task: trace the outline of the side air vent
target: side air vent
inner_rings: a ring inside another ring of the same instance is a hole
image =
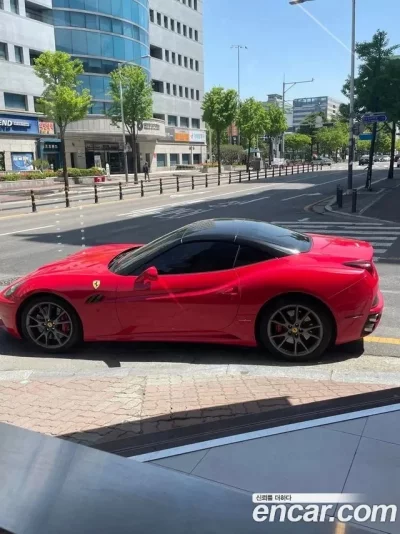
[[[98,303],[104,300],[104,296],[100,294],[90,296],[86,301],[86,304],[89,304]]]

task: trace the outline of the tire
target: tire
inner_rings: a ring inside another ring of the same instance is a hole
[[[53,354],[60,354],[68,351],[72,349],[82,342],[83,338],[83,331],[81,321],[77,313],[73,307],[61,298],[43,295],[30,300],[23,306],[20,324],[22,337],[36,348],[40,348],[42,351]],[[46,313],[51,315],[47,318]]]
[[[319,304],[312,299],[288,296],[281,298],[263,310],[258,323],[258,338],[263,348],[279,359],[294,362],[314,361],[321,357],[330,345],[333,338],[334,326],[329,313]],[[298,317],[297,323],[295,317],[296,312]]]

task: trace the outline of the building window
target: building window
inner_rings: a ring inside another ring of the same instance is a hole
[[[189,165],[190,163],[190,154],[182,154],[182,164],[185,165]]]
[[[168,125],[171,126],[178,126],[178,120],[177,116],[168,115]]]
[[[180,54],[178,54],[178,65],[181,66],[182,66],[182,55]]]
[[[158,119],[164,121],[165,121],[165,115],[163,114],[154,113],[153,116],[153,118]]]
[[[177,33],[181,34],[181,23],[179,22],[177,22]]]
[[[183,25],[183,34],[186,38],[187,34],[187,26],[185,25]]]
[[[166,159],[166,154],[162,154],[158,153],[157,156],[157,167],[166,167],[166,163],[167,157]]]
[[[157,13],[157,24],[160,25],[161,25],[161,14],[159,13]]]
[[[173,85],[173,95],[176,96],[177,96],[177,87],[174,83]]]
[[[34,97],[34,109],[36,113],[43,113],[42,108],[39,102],[40,98],[41,97]]]
[[[175,31],[175,21],[174,19],[170,19],[170,29],[173,31]]]
[[[193,69],[194,63],[193,64],[193,59],[190,59],[190,69],[194,70]]]
[[[189,128],[189,118],[185,117],[180,117],[180,126],[182,127]]]
[[[179,154],[170,154],[170,167],[179,165]]]
[[[164,27],[168,29],[168,17],[166,16],[164,16]]]
[[[182,97],[183,97],[183,87],[181,86],[179,86],[179,96]]]
[[[196,29],[194,32],[195,40],[198,41],[198,32]]]
[[[0,9],[3,10],[4,10],[4,0],[0,0]]]
[[[170,94],[171,92],[171,87],[170,83],[167,82],[166,85],[166,90],[167,94]]]
[[[196,11],[198,9],[197,0],[193,0],[193,7]]]
[[[191,99],[194,100],[194,89],[191,89]]]
[[[174,52],[172,52],[172,63],[175,64],[176,62],[176,53]]]
[[[150,21],[154,23],[154,10],[152,9],[150,9]]]
[[[165,50],[165,61],[169,62],[170,60],[170,55],[168,50]]]
[[[10,0],[10,8],[12,13],[19,14],[19,0]]]
[[[200,98],[200,91],[198,90],[196,90],[196,100],[198,100],[199,102]]]
[[[163,59],[163,55],[162,48],[152,45],[150,47],[150,56],[161,60]]]
[[[188,59],[185,55],[184,60],[184,67],[187,68],[188,66]]]
[[[193,164],[199,165],[200,163],[201,165],[201,154],[193,154]]]
[[[30,64],[33,66],[36,60],[41,54],[41,52],[33,50],[30,49],[29,52],[30,60]]]
[[[189,90],[186,86],[185,91],[185,98],[189,98]]]
[[[192,118],[192,128],[194,128],[199,129],[200,127],[200,119],[196,119]]]
[[[193,37],[193,31],[191,27],[189,27],[189,38],[192,39]]]
[[[27,99],[25,95],[16,94],[12,93],[4,93],[4,97],[5,107],[7,109],[12,109],[27,110]]]
[[[156,80],[152,80],[153,90],[153,91],[161,93],[164,93],[164,86],[162,81]]]
[[[188,5],[191,9],[192,5],[192,0],[188,0]]]
[[[7,44],[5,43],[0,43],[0,60],[8,61],[8,51]]]
[[[199,69],[199,61],[196,60],[195,63],[195,69],[198,73]]]
[[[23,48],[19,46],[15,46],[15,61],[22,64],[24,63]]]

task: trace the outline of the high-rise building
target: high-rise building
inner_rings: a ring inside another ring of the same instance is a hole
[[[0,72],[0,161],[7,170],[17,167],[13,163],[13,153],[25,153],[25,158],[46,157],[56,167],[61,165],[59,140],[48,122],[39,130],[39,115],[35,113],[35,97],[40,96],[43,88],[31,67],[35,57],[45,50],[61,50],[82,61],[85,73],[81,78],[83,87],[90,89],[93,101],[88,118],[69,125],[66,138],[67,166],[90,167],[96,164],[110,165],[111,172],[122,172],[124,142],[121,128],[112,125],[105,115],[110,104],[109,75],[118,65],[127,63],[141,66],[152,80],[154,93],[153,119],[138,125],[137,161],[139,169],[147,159],[152,169],[173,167],[179,164],[200,164],[206,160],[206,133],[201,118],[201,102],[204,90],[202,0],[152,0],[149,7],[149,0],[36,0],[0,0],[0,59],[6,62]],[[13,120],[8,111],[16,118],[12,126],[3,126]],[[24,117],[24,127],[17,120],[21,113]],[[132,157],[128,157],[130,172],[133,167]],[[128,147],[132,141],[128,137],[124,140]]]
[[[333,98],[326,96],[321,97],[301,98],[293,100],[293,124],[294,130],[297,130],[306,117],[313,113],[322,112],[327,120],[331,120],[339,113],[339,109],[341,102]]]

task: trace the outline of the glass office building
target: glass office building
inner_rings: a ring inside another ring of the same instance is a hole
[[[148,73],[150,78],[149,43],[149,9],[148,0],[53,0],[53,13],[55,32],[56,49],[71,54],[74,58],[78,58],[83,62],[85,73],[82,77],[83,86],[89,89],[93,98],[93,104],[90,113],[94,115],[102,115],[106,112],[110,98],[108,94],[109,88],[109,74],[121,63],[130,63],[142,66]]]

